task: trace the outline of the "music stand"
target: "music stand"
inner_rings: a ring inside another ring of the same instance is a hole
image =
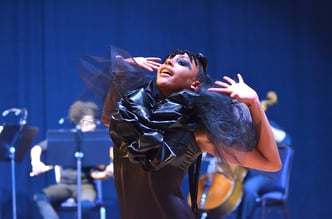
[[[89,132],[85,132],[75,129],[60,129],[56,130],[47,130],[47,139],[48,141],[46,163],[53,165],[59,165],[69,167],[77,167],[77,209],[78,219],[81,219],[82,210],[81,209],[81,176],[82,166],[87,167],[92,167],[103,164],[109,164],[110,160],[109,151],[112,144],[107,129],[99,129]]]
[[[1,126],[0,137],[0,160],[2,161],[11,162],[11,167],[12,189],[12,198],[13,218],[16,219],[16,197],[15,166],[15,162],[21,162],[23,159],[38,131],[38,127],[32,127],[24,125],[5,124],[4,126]]]

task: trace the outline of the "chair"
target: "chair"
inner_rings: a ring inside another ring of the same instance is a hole
[[[289,218],[288,212],[287,201],[289,189],[289,183],[294,152],[294,151],[291,147],[282,145],[283,146],[279,146],[279,151],[283,164],[282,168],[279,172],[278,183],[281,189],[280,191],[273,191],[262,194],[256,199],[256,206],[252,213],[254,213],[256,208],[259,207],[261,208],[261,219],[265,219],[267,212],[283,213],[284,217],[287,219]]]
[[[93,209],[99,210],[99,219],[106,219],[106,209],[103,201],[102,184],[102,180],[98,179],[94,180],[94,181],[96,188],[97,193],[97,197],[95,201],[95,206],[94,204]],[[77,203],[70,200],[66,200],[68,201],[63,202],[60,206],[56,208],[57,212],[58,212],[60,216],[62,212],[77,212]]]

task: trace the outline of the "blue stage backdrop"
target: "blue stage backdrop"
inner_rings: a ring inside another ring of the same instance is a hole
[[[219,79],[226,74],[233,77],[240,71],[248,84],[255,87],[262,100],[268,91],[273,90],[278,94],[278,102],[267,110],[268,117],[275,121],[291,135],[295,152],[295,157],[290,184],[289,205],[291,219],[316,218],[330,218],[332,214],[330,205],[332,172],[328,163],[332,152],[330,136],[332,118],[331,114],[332,56],[332,3],[327,0],[177,0],[160,1],[152,0],[137,1],[133,0],[32,0],[0,0],[0,64],[1,68],[0,111],[15,107],[28,109],[28,124],[40,128],[33,145],[45,138],[46,129],[57,128],[59,119],[67,116],[67,109],[72,102],[81,96],[85,88],[77,73],[77,64],[80,56],[88,54],[100,56],[106,55],[108,46],[112,44],[129,51],[134,56],[163,56],[168,52],[176,48],[183,48],[203,53],[209,58],[209,73]],[[31,169],[28,152],[23,161],[15,164],[18,219],[38,218],[37,211],[32,202],[32,195],[52,181],[52,174],[48,173],[37,177],[28,177]],[[0,182],[1,216],[5,219],[12,218],[11,175],[10,162],[0,161]],[[108,218],[118,218],[116,195],[111,179],[104,183],[104,194],[109,210]]]

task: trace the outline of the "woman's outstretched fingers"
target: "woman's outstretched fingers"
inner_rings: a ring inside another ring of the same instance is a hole
[[[221,81],[215,81],[215,85],[225,88],[229,87],[229,84]]]
[[[244,81],[242,76],[239,72],[237,75],[239,82],[239,83],[243,83]]]
[[[230,84],[232,84],[236,83],[234,80],[227,76],[225,76],[222,78]]]

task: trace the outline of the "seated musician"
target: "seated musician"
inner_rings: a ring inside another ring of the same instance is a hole
[[[58,178],[56,173],[56,179],[57,183],[44,188],[42,192],[34,195],[34,199],[38,207],[42,218],[47,219],[60,219],[54,207],[69,199],[73,200],[77,199],[77,170],[73,168],[62,168],[58,166],[54,166],[59,168],[54,168],[56,172],[60,172],[60,177]],[[113,172],[113,167],[111,161],[110,164],[105,168],[98,172],[94,171],[96,168],[82,168],[81,200],[82,212],[82,219],[89,219],[90,209],[94,204],[97,194],[93,181],[96,178],[107,178],[112,176]],[[68,115],[70,122],[83,132],[93,131],[97,128],[98,108],[95,103],[91,102],[75,101],[70,107]],[[31,175],[37,175],[46,172],[54,167],[47,165],[41,161],[41,155],[47,148],[47,140],[45,140],[32,147],[30,152],[32,169]]]
[[[243,185],[243,195],[242,200],[238,208],[237,215],[237,219],[249,219],[253,212],[255,205],[256,199],[258,195],[264,192],[274,191],[280,188],[276,185],[276,181],[274,180],[273,173],[265,174],[253,170],[249,170],[244,180]],[[273,122],[271,122],[272,129],[276,140],[279,146],[285,145],[286,146],[291,146],[291,139],[289,135],[278,127],[278,125]]]

